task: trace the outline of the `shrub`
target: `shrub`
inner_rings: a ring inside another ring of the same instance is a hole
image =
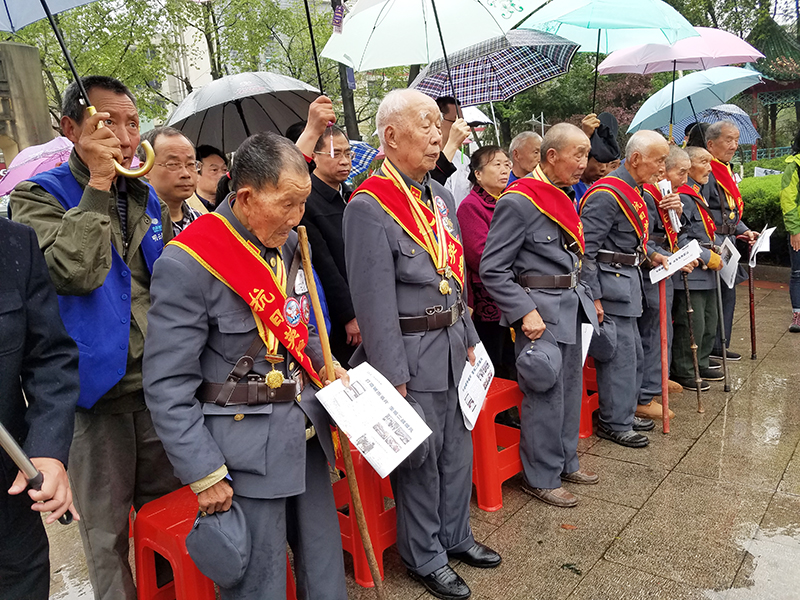
[[[754,176],[754,171],[755,167],[759,167],[767,169],[774,169],[783,172],[787,165],[785,161],[786,156],[760,160],[748,162],[744,164],[744,177],[749,178]]]
[[[771,238],[771,251],[766,254],[759,255],[759,261],[785,265],[789,264],[788,248],[786,242],[786,233],[780,201],[781,181],[782,175],[770,175],[763,177],[746,177],[739,185],[745,206],[744,211],[744,220],[751,229],[759,232],[768,224],[777,228]],[[772,160],[785,160],[781,158]]]

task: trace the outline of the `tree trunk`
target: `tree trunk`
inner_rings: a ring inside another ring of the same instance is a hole
[[[504,147],[509,147],[512,138],[511,131],[511,125],[510,120],[498,115],[497,119],[499,122],[500,127],[500,131],[501,145]]]
[[[419,74],[420,73],[421,65],[417,64],[418,65],[412,65],[409,67],[408,84],[409,87]]]
[[[203,4],[204,19],[203,28],[203,34],[206,41],[209,55],[210,69],[210,73],[213,80],[220,79],[222,75],[219,63],[218,49],[215,43],[215,39],[212,22],[212,8],[210,3]]]
[[[359,141],[362,139],[358,128],[358,122],[355,110],[353,90],[350,89],[347,80],[347,66],[338,62],[339,75],[345,123],[347,133],[349,140]]]
[[[776,145],[776,134],[777,112],[777,105],[773,103],[770,107],[770,119],[771,123],[770,127],[771,145],[774,148]]]

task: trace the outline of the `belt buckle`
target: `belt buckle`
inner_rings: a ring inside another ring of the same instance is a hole
[[[451,316],[449,326],[451,326],[455,324],[458,320],[460,316],[459,313],[457,304],[455,304],[451,307],[450,312]]]
[[[426,308],[425,311],[426,315],[431,316],[437,313],[441,313],[444,309],[442,305],[437,305],[435,306]]]
[[[576,271],[574,271],[570,273],[570,289],[573,289],[577,287],[578,281],[578,275]]]

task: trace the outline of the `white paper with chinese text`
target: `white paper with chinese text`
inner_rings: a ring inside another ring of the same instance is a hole
[[[473,348],[476,360],[474,366],[467,361],[459,382],[458,389],[459,401],[465,425],[471,431],[474,427],[494,376],[495,369],[481,341]]]
[[[776,228],[774,227],[769,228],[766,224],[764,228],[750,250],[749,265],[753,269],[756,265],[756,257],[757,253],[770,251],[770,237]]]
[[[723,267],[720,271],[721,280],[731,289],[733,289],[738,269],[738,263],[741,256],[734,242],[727,236],[724,242],[720,249],[720,255],[723,263]]]
[[[665,269],[661,264],[650,271],[650,275],[651,283],[655,284],[662,280],[672,275],[686,265],[700,257],[701,249],[696,239],[692,241],[688,244],[667,258],[669,269]]]

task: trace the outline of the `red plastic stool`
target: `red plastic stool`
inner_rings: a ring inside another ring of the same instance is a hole
[[[520,408],[523,395],[515,381],[494,378],[472,433],[473,445],[473,482],[476,486],[478,507],[485,511],[493,512],[502,508],[502,483],[523,470],[519,453],[520,435],[519,429],[496,423],[495,419],[498,414],[515,406]]]
[[[385,508],[385,498],[393,498],[389,477],[382,479],[351,443],[350,450],[353,461],[356,478],[372,543],[376,556],[381,578],[384,579],[383,552],[396,542],[396,508]],[[343,550],[349,553],[353,558],[355,580],[361,587],[374,587],[365,552],[361,540],[346,477],[332,484],[336,506],[341,507],[347,504],[349,508],[348,515],[338,512]],[[337,467],[340,471],[345,472],[343,457],[338,457]]]
[[[581,407],[579,437],[582,439],[593,436],[593,413],[599,408],[599,395],[597,391],[597,376],[593,358],[588,357],[586,363],[583,368],[583,386]]]
[[[186,486],[161,498],[148,503],[139,510],[133,523],[135,552],[137,595],[139,600],[215,600],[214,583],[199,571],[186,551],[185,540],[196,518],[198,507],[196,495]],[[175,580],[160,588],[156,583],[155,560],[154,553],[158,553],[171,564]],[[287,557],[287,600],[296,600],[295,582]]]

